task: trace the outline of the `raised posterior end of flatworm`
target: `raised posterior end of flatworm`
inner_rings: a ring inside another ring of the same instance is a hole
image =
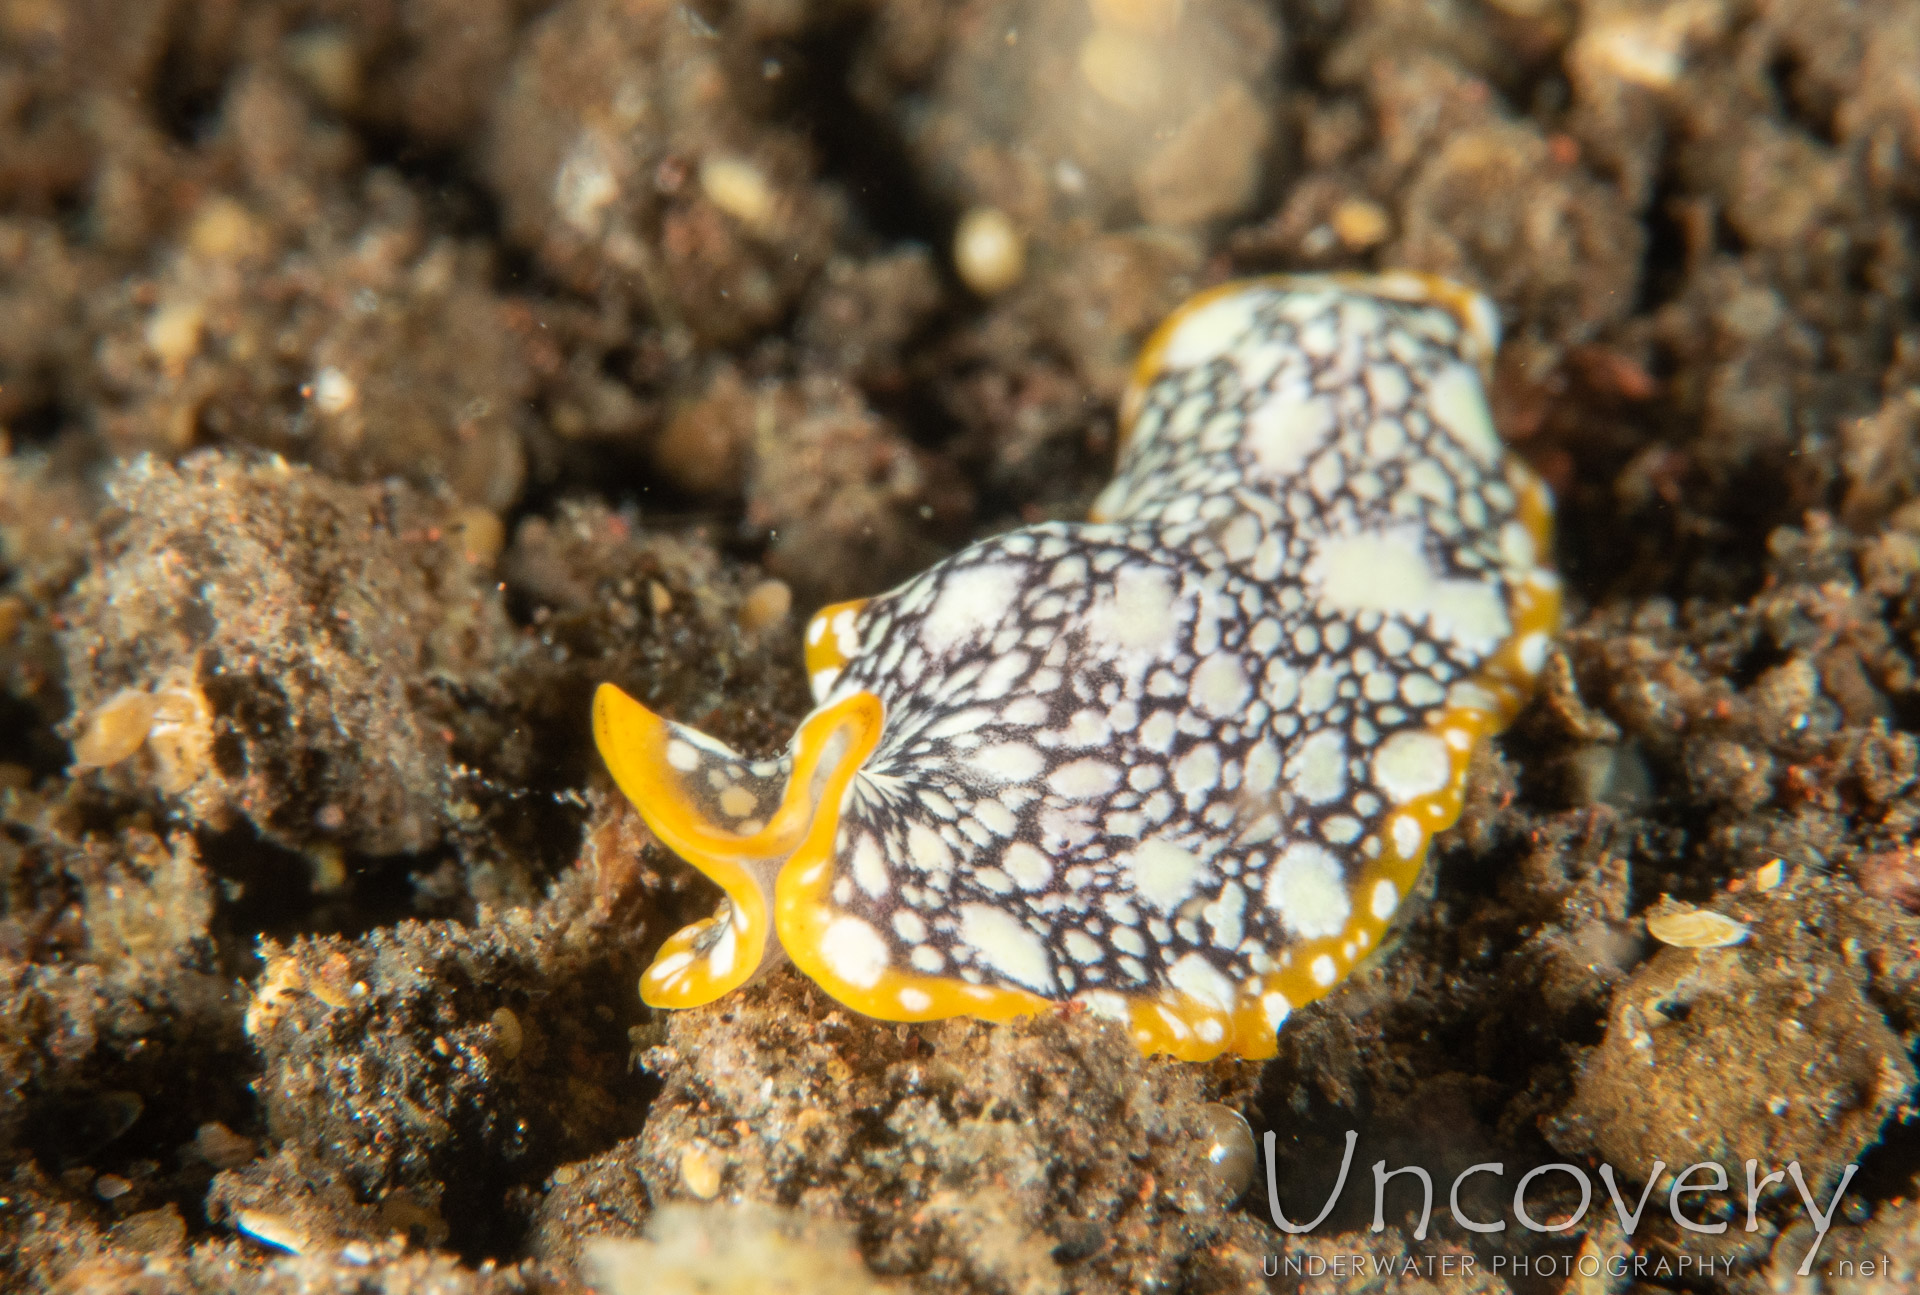
[[[1501,336],[1498,310],[1484,294],[1438,275],[1402,270],[1374,274],[1338,273],[1311,275],[1274,275],[1227,282],[1193,296],[1158,325],[1140,350],[1121,402],[1118,421],[1123,446],[1142,407],[1147,390],[1167,366],[1175,339],[1191,323],[1210,312],[1233,311],[1236,299],[1244,300],[1247,293],[1308,292],[1333,288],[1349,293],[1443,310],[1452,317],[1460,330],[1452,345],[1462,359],[1476,367],[1483,380],[1488,379]],[[1099,505],[1092,520],[1104,520]]]

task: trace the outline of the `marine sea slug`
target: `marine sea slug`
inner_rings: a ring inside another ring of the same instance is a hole
[[[1204,293],[1167,320],[1146,347],[1123,407],[1120,464],[1088,523],[1034,525],[976,543],[887,594],[822,609],[804,636],[816,707],[779,758],[751,760],[603,685],[594,702],[594,736],[614,777],[661,842],[710,876],[727,894],[715,915],[670,937],[640,984],[649,1005],[682,1008],[712,1001],[766,969],[781,951],[836,999],[874,1018],[924,1020],[964,1014],[996,1021],[1073,1001],[1127,1024],[1143,1052],[1268,1057],[1291,1009],[1328,991],[1371,951],[1419,874],[1431,835],[1456,821],[1472,747],[1510,721],[1542,664],[1560,612],[1546,488],[1497,439],[1481,383],[1497,342],[1494,310],[1477,293],[1422,275],[1253,279]]]

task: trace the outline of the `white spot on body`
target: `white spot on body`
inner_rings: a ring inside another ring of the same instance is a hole
[[[1053,878],[1053,865],[1046,855],[1026,842],[1015,842],[1007,850],[1002,860],[1002,868],[1022,888],[1031,891],[1043,889]]]
[[[1330,537],[1320,542],[1302,574],[1324,607],[1347,614],[1372,611],[1414,619],[1425,614],[1433,599],[1436,579],[1420,546],[1417,530],[1407,528]]]
[[[1218,899],[1202,908],[1202,916],[1211,929],[1214,946],[1230,950],[1237,947],[1243,938],[1243,915],[1247,893],[1239,883],[1233,882],[1224,887]]]
[[[973,809],[974,817],[982,826],[995,835],[1003,837],[1011,836],[1017,828],[1017,820],[1011,810],[999,801],[991,798],[983,798],[975,802]]]
[[[695,959],[695,953],[683,951],[659,960],[648,971],[648,976],[659,982],[665,982],[677,978]]]
[[[1399,899],[1399,892],[1391,880],[1382,877],[1375,885],[1370,902],[1370,911],[1376,919],[1384,921],[1391,917],[1397,906]]]
[[[1325,444],[1335,427],[1335,414],[1330,400],[1291,393],[1275,393],[1255,408],[1248,419],[1245,446],[1258,468],[1273,478],[1288,477],[1298,472],[1302,464]]]
[[[1045,768],[1045,761],[1038,751],[1025,743],[1008,742],[982,748],[967,757],[967,763],[977,771],[998,782],[1019,783],[1029,782]]]
[[[1255,310],[1269,294],[1242,289],[1228,293],[1196,309],[1188,311],[1175,327],[1162,352],[1162,365],[1169,370],[1182,370],[1204,364],[1233,350],[1253,327]]]
[[[716,978],[728,975],[733,969],[738,949],[738,936],[733,926],[729,923],[723,929],[708,955],[710,971]]]
[[[1266,904],[1279,914],[1284,925],[1295,936],[1311,939],[1338,935],[1345,929],[1351,914],[1351,904],[1339,861],[1322,846],[1306,842],[1296,842],[1288,846],[1270,867],[1265,892]]]
[[[1478,653],[1489,652],[1511,634],[1511,625],[1504,602],[1497,587],[1492,582],[1471,580],[1444,580],[1436,585],[1429,611],[1429,627],[1440,637]]]
[[[1111,792],[1120,783],[1120,770],[1110,762],[1094,757],[1085,757],[1057,768],[1047,779],[1049,788],[1060,796],[1077,800],[1094,798]]]
[[[1537,547],[1532,533],[1519,521],[1510,521],[1503,526],[1501,532],[1501,553],[1503,562],[1512,569],[1523,570],[1533,567],[1537,557]]]
[[[1395,850],[1401,858],[1411,859],[1421,846],[1423,839],[1423,833],[1416,819],[1412,815],[1402,814],[1396,816],[1390,826]]]
[[[938,833],[919,821],[915,821],[909,824],[907,835],[908,860],[921,871],[931,873],[943,873],[951,871],[955,861],[952,851]]]
[[[1041,993],[1051,993],[1055,984],[1049,956],[1039,936],[1014,917],[998,908],[982,904],[962,904],[960,908],[960,940],[975,950],[980,960],[1009,979]]]
[[[1166,975],[1170,983],[1204,1006],[1223,1012],[1232,1012],[1237,995],[1233,984],[1199,953],[1188,953],[1175,962]]]
[[[1216,717],[1223,717],[1235,714],[1244,706],[1251,692],[1245,672],[1238,657],[1230,654],[1220,653],[1208,657],[1195,669],[1188,693],[1195,704]]]
[[[1537,674],[1544,665],[1548,648],[1548,637],[1543,632],[1535,631],[1522,638],[1517,649],[1522,668],[1530,674]]]
[[[1211,743],[1201,743],[1190,750],[1174,765],[1173,774],[1175,788],[1190,798],[1203,797],[1217,786],[1220,770],[1219,752]]]
[[[1097,646],[1112,652],[1162,657],[1170,654],[1176,630],[1177,599],[1172,580],[1166,572],[1156,568],[1128,564],[1114,573],[1112,587],[1099,589],[1088,617],[1088,629]]]
[[[921,640],[932,653],[944,655],[1000,623],[1012,606],[1024,573],[1020,566],[1010,563],[986,563],[947,574],[934,602],[920,625]]]
[[[1127,872],[1134,894],[1163,913],[1170,913],[1180,905],[1197,886],[1205,870],[1199,859],[1189,851],[1169,841],[1157,838],[1142,842],[1119,860]]]
[[[1328,803],[1341,795],[1346,785],[1346,741],[1338,730],[1322,729],[1304,741],[1287,761],[1285,771],[1291,786],[1301,797],[1314,804]]]
[[[858,917],[843,915],[833,918],[822,935],[819,952],[830,970],[841,979],[864,990],[877,984],[886,969],[888,961],[887,945],[877,931]]]
[[[1454,440],[1488,467],[1499,462],[1501,448],[1478,376],[1470,367],[1458,363],[1449,365],[1428,382],[1424,392],[1430,414]]]
[[[863,833],[852,851],[851,863],[854,880],[867,895],[874,898],[883,897],[888,892],[890,884],[886,859],[873,836]]]
[[[1432,733],[1420,730],[1407,730],[1396,734],[1381,745],[1372,759],[1373,782],[1396,804],[1404,804],[1442,789],[1450,781],[1452,768],[1451,757],[1444,741]]]

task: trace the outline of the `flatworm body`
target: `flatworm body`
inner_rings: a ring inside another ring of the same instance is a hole
[[[671,937],[641,983],[653,1006],[698,1006],[746,982],[782,951],[835,998],[872,1017],[914,1021],[963,1014],[998,1020],[1073,1001],[1128,1025],[1143,1052],[1268,1057],[1289,1011],[1329,990],[1369,953],[1418,877],[1432,835],[1456,821],[1472,748],[1511,719],[1541,666],[1560,614],[1546,489],[1497,439],[1482,388],[1496,341],[1493,309],[1475,293],[1422,275],[1269,279],[1225,285],[1183,306],[1147,344],[1124,405],[1121,462],[1090,523],[1033,525],[975,544],[887,594],[822,610],[807,627],[807,663],[817,704],[782,757],[754,762],[603,685],[595,701],[595,736],[612,772],[661,841],[718,882],[728,896],[715,916]]]

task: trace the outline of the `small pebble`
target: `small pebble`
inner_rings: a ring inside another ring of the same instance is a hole
[[[517,1059],[522,1049],[524,1038],[522,1028],[516,1015],[509,1009],[503,1006],[492,1013],[491,1020],[503,1056],[509,1061]]]
[[[998,295],[1019,283],[1024,276],[1025,266],[1024,240],[1006,213],[994,207],[978,207],[966,212],[956,228],[953,253],[956,272],[969,289],[982,296]]]
[[[718,1195],[721,1187],[721,1171],[702,1144],[694,1144],[683,1151],[680,1158],[680,1171],[683,1182],[691,1193],[702,1200],[711,1200]]]
[[[748,633],[756,633],[785,619],[791,611],[792,595],[790,587],[782,580],[768,579],[757,584],[745,596],[738,614],[738,622],[741,629]]]
[[[1229,1203],[1239,1198],[1253,1181],[1258,1161],[1257,1145],[1250,1124],[1240,1112],[1219,1103],[1207,1103],[1201,1109],[1201,1126],[1208,1143],[1206,1150],[1209,1176],[1221,1191],[1223,1200]]]
[[[1341,243],[1350,250],[1362,251],[1384,242],[1392,231],[1388,212],[1378,204],[1367,200],[1351,199],[1341,203],[1331,216],[1330,223]]]
[[[462,550],[468,561],[478,566],[491,566],[504,547],[505,539],[504,525],[498,516],[490,510],[475,505],[458,510],[456,517],[456,528]]]
[[[229,198],[220,197],[208,200],[197,210],[187,237],[188,245],[196,255],[215,261],[229,261],[244,255],[260,241],[253,220],[243,205]]]
[[[360,59],[349,33],[337,28],[324,27],[295,34],[287,40],[285,50],[290,67],[312,93],[334,112],[346,112],[355,106],[361,97],[363,81]]]
[[[294,1221],[284,1216],[263,1211],[241,1209],[234,1214],[234,1222],[237,1229],[250,1238],[260,1243],[298,1255],[304,1253],[310,1246],[310,1238]]]
[[[315,377],[310,387],[310,396],[316,408],[327,415],[338,415],[352,408],[358,401],[357,383],[339,368],[329,366],[321,370]]]
[[[195,1134],[194,1149],[201,1158],[217,1170],[233,1169],[252,1161],[257,1150],[254,1140],[238,1134],[219,1122],[201,1124]]]
[[[132,1190],[133,1184],[125,1178],[115,1174],[106,1173],[101,1175],[94,1181],[93,1188],[95,1193],[100,1199],[110,1201],[120,1198]]]
[[[95,710],[81,736],[73,744],[74,761],[70,771],[74,773],[115,765],[131,757],[144,745],[154,712],[154,698],[144,691],[129,689],[118,692]]]
[[[1757,889],[1764,892],[1778,887],[1784,879],[1784,861],[1779,859],[1775,859],[1755,870],[1754,883]]]
[[[761,170],[752,163],[742,158],[724,155],[712,155],[702,159],[699,172],[701,187],[707,198],[718,208],[755,230],[765,230],[772,226],[777,208],[777,195]]]
[[[199,351],[204,321],[204,307],[197,301],[167,303],[157,309],[146,324],[145,337],[148,346],[168,373],[178,375]]]
[[[648,588],[650,605],[655,616],[664,616],[671,612],[674,604],[671,594],[663,585],[656,581],[650,581]]]
[[[113,1225],[108,1235],[109,1245],[137,1254],[162,1254],[180,1249],[184,1242],[186,1230],[184,1220],[175,1206],[169,1205],[133,1214]]]
[[[1164,75],[1157,40],[1117,27],[1100,26],[1086,38],[1079,51],[1079,69],[1084,80],[1104,99],[1115,106],[1135,112],[1148,112],[1161,100]]]
[[[1708,910],[1679,910],[1654,914],[1647,918],[1647,930],[1656,940],[1672,946],[1686,948],[1711,948],[1731,946],[1745,941],[1750,933],[1747,927],[1721,914]]]

